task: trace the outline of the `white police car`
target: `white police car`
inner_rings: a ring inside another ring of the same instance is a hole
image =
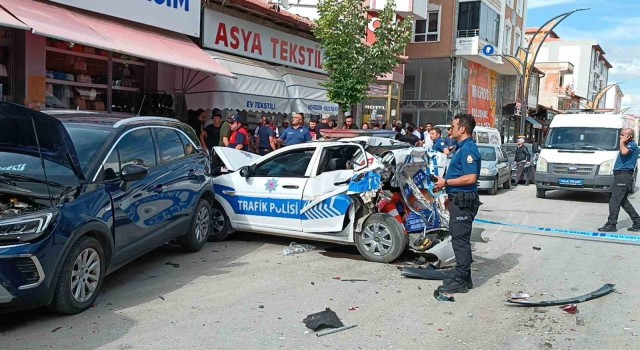
[[[447,227],[447,214],[442,198],[435,200],[428,192],[431,174],[442,174],[443,169],[437,165],[438,153],[427,153],[423,148],[404,148],[389,150],[377,156],[364,150],[370,145],[355,141],[320,141],[284,147],[263,157],[229,148],[214,147],[212,154],[215,200],[213,211],[213,231],[209,240],[220,241],[236,230],[263,233],[344,244],[354,244],[365,258],[379,262],[393,261],[403,253],[407,247],[435,254],[441,262],[451,262],[453,258]]]

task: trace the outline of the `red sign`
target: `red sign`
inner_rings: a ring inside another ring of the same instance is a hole
[[[495,92],[494,90],[496,81],[495,72],[479,64],[473,62],[469,62],[469,74],[468,97],[468,106],[470,113],[474,116],[477,126],[494,127],[495,123],[495,117],[494,113],[495,103]]]

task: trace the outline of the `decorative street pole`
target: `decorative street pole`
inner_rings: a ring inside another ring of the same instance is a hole
[[[615,83],[607,86],[599,91],[594,97],[593,101],[588,101],[586,105],[588,109],[598,109],[600,103],[602,99],[610,89],[616,86],[620,83]]]
[[[528,108],[527,103],[530,90],[530,83],[536,58],[541,47],[545,40],[557,25],[573,13],[590,9],[586,8],[584,9],[577,9],[560,15],[553,18],[540,27],[536,33],[530,38],[527,50],[519,46],[515,56],[506,54],[500,55],[515,68],[518,75],[519,89],[521,101],[521,113],[520,134],[524,134],[525,130],[526,117],[528,114]]]

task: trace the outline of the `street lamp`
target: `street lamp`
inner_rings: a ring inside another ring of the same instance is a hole
[[[584,9],[577,9],[560,15],[553,18],[540,27],[536,33],[532,36],[526,50],[519,45],[516,55],[502,54],[499,55],[512,65],[515,69],[518,75],[519,91],[521,103],[521,109],[520,113],[521,117],[520,130],[520,134],[524,134],[525,130],[526,117],[528,113],[527,101],[529,96],[530,82],[534,66],[538,53],[544,42],[549,35],[557,25],[573,13],[590,9],[586,8]]]

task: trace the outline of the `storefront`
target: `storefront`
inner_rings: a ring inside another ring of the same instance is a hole
[[[228,11],[223,12],[206,7],[203,19],[202,46],[214,61],[218,62],[235,75],[234,79],[217,76],[184,93],[188,108],[217,108],[228,111],[237,110],[246,115],[248,124],[252,125],[258,122],[261,115],[276,115],[278,123],[285,115],[292,113],[304,113],[306,121],[321,114],[338,114],[338,106],[328,100],[326,91],[320,84],[328,77],[322,67],[322,54],[316,41],[279,30],[272,26],[263,25],[250,20],[250,15]]]
[[[380,83],[370,85],[367,99],[362,104],[362,122],[367,123],[371,126],[374,123],[378,123],[381,127],[385,124],[390,125],[392,121],[397,118],[400,105],[400,92],[401,88],[399,83],[395,82],[390,82],[386,83],[380,82]]]
[[[11,76],[5,79],[8,86],[3,93],[6,98],[19,103],[36,105],[42,109],[72,109],[168,116],[176,116],[176,87],[175,77],[178,71],[194,71],[207,76],[234,76],[231,72],[213,60],[186,36],[177,32],[193,33],[191,22],[182,28],[179,20],[171,30],[162,29],[167,26],[166,17],[182,17],[183,21],[193,17],[193,11],[200,12],[199,6],[194,6],[183,16],[184,8],[159,7],[153,2],[144,2],[146,14],[146,20],[155,18],[156,23],[151,26],[94,13],[88,11],[103,11],[108,14],[112,14],[103,3],[90,3],[71,0],[55,0],[61,3],[82,8],[61,7],[53,4],[30,0],[3,0],[0,10],[0,26],[14,26],[12,30],[0,31],[0,35],[9,35],[12,41],[0,41],[0,46],[8,47]],[[118,15],[117,0],[112,2],[114,15]]]

